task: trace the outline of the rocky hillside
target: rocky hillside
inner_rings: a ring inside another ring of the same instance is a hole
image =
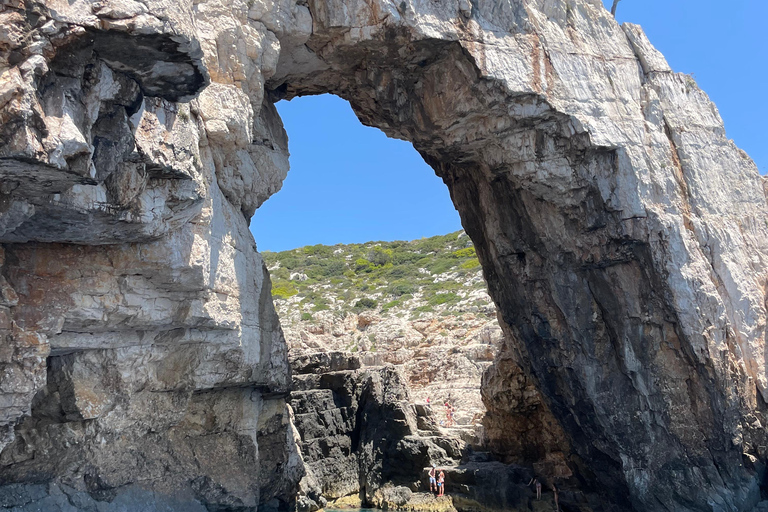
[[[456,422],[463,425],[478,424],[484,410],[480,397],[480,377],[493,359],[502,338],[493,303],[488,295],[473,245],[464,232],[459,232],[407,242],[400,241],[328,246],[317,245],[276,253],[263,253],[273,279],[272,293],[292,355],[334,350],[357,353],[363,364],[374,367],[388,362],[402,367],[409,381],[413,398],[422,404],[429,398],[440,405],[450,398],[456,407]],[[440,417],[446,419],[441,408]]]

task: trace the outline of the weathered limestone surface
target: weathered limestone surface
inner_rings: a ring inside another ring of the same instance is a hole
[[[766,267],[768,255],[766,188],[753,162],[727,139],[716,108],[689,77],[673,73],[636,26],[619,26],[597,0],[449,0],[169,1],[6,0],[0,8],[0,327],[0,420],[2,507],[13,510],[143,510],[245,510],[282,505],[300,474],[284,403],[290,380],[284,344],[271,302],[268,281],[246,223],[254,209],[279,188],[287,170],[287,141],[271,101],[328,91],[349,99],[362,121],[411,142],[444,180],[477,249],[507,340],[486,382],[485,398],[535,390],[536,424],[548,425],[533,454],[518,453],[502,428],[490,433],[510,461],[550,456],[551,476],[604,493],[607,504],[640,511],[751,510],[764,492],[766,449]],[[513,400],[487,400],[490,414],[515,416]],[[268,475],[270,467],[286,473],[282,483]]]
[[[273,105],[263,101],[263,82],[277,63],[277,38],[242,3],[125,2],[4,2],[0,10],[0,238],[0,335],[0,429],[0,509],[18,511],[249,510],[286,508],[303,473],[286,402],[290,385],[287,350],[271,299],[269,278],[248,227],[249,216],[281,183],[287,171],[287,140]],[[295,19],[288,15],[263,14],[275,27]]]

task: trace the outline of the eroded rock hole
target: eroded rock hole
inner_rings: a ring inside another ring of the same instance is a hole
[[[272,278],[272,294],[288,345],[293,372],[292,404],[308,474],[303,481],[299,505],[308,508],[350,502],[384,507],[427,498],[424,470],[434,464],[453,471],[470,456],[487,459],[486,441],[482,422],[486,411],[480,395],[481,380],[501,345],[502,335],[474,247],[462,230],[444,184],[406,142],[388,139],[381,131],[361,126],[345,100],[326,95],[297,98],[277,105],[290,140],[291,169],[281,191],[255,213],[251,226]]]

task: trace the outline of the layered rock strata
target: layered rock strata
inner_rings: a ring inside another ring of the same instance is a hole
[[[766,373],[766,266],[768,250],[766,188],[753,162],[727,139],[717,110],[690,77],[674,73],[637,26],[619,26],[598,0],[340,2],[335,0],[202,2],[9,0],[0,6],[0,241],[3,245],[0,314],[3,371],[0,393],[2,507],[19,510],[50,507],[119,510],[142,503],[179,510],[253,510],[261,504],[277,507],[287,491],[260,473],[259,432],[268,438],[270,464],[283,457],[287,483],[298,479],[283,405],[289,381],[284,345],[246,219],[279,186],[287,169],[286,139],[271,101],[329,91],[349,99],[362,121],[411,142],[445,181],[476,248],[507,339],[490,385],[502,393],[523,379],[541,394],[540,409],[569,471],[588,488],[599,489],[617,506],[639,510],[751,510],[764,493]],[[506,432],[496,429],[497,444],[507,446]],[[282,428],[286,444],[274,441]]]
[[[304,471],[293,439],[286,399],[290,385],[287,351],[271,299],[269,278],[248,228],[248,216],[279,186],[287,171],[287,142],[274,106],[263,102],[263,83],[277,62],[275,33],[230,3],[47,2],[11,1],[0,6],[0,231],[2,370],[0,378],[0,509],[18,511],[247,510],[286,508]],[[293,15],[288,14],[272,23],[292,23]],[[232,47],[231,41],[246,35],[243,45]]]

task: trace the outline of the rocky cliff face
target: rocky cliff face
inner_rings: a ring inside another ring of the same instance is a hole
[[[4,2],[0,12],[0,175],[3,190],[0,198],[2,375],[0,379],[0,508],[14,510],[254,510],[261,505],[276,508],[291,496],[302,471],[285,406],[291,380],[284,341],[272,304],[269,279],[248,228],[248,215],[281,184],[287,170],[286,138],[273,106],[262,101],[263,82],[277,60],[275,34],[234,7],[222,4],[110,2],[30,2]],[[246,31],[247,46],[230,45]]]
[[[286,139],[271,101],[327,91],[349,99],[362,121],[411,142],[445,181],[476,249],[507,339],[486,385],[488,398],[522,387],[539,391],[538,412],[566,468],[588,487],[599,488],[617,505],[638,510],[749,510],[761,497],[766,456],[766,267],[768,248],[766,189],[752,161],[728,141],[715,107],[689,77],[673,73],[635,25],[618,26],[598,0],[340,2],[335,0],[222,2],[8,0],[0,7],[0,275],[1,364],[0,407],[2,507],[19,510],[42,508],[122,510],[142,502],[177,510],[254,510],[259,504],[277,507],[287,491],[266,474],[279,463],[287,488],[298,478],[284,406],[289,370],[263,267],[247,228],[247,218],[280,184],[287,169]],[[515,451],[506,431],[496,428],[497,445]],[[511,415],[503,400],[489,401],[489,410]]]
[[[566,466],[621,506],[654,511],[661,505],[678,510],[747,510],[760,500],[763,472],[765,369],[766,198],[762,180],[753,163],[726,138],[716,109],[688,76],[674,74],[636,26],[619,27],[597,1],[437,4],[422,2],[388,5],[310,3],[315,30],[307,45],[312,51],[286,58],[269,84],[283,96],[331,91],[348,98],[362,120],[394,136],[410,140],[446,183],[479,256],[508,339],[500,357],[512,364],[497,368],[499,392],[516,383],[517,367],[543,397],[542,405],[557,425],[548,435],[564,432]],[[496,431],[501,444],[509,433]]]

